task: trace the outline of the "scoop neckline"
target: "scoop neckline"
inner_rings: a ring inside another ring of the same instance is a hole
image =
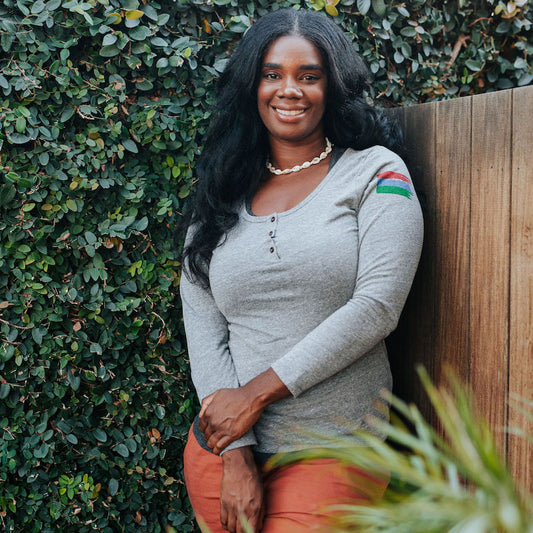
[[[338,168],[340,163],[345,156],[349,149],[345,149],[344,151],[332,168],[329,168],[327,173],[319,184],[303,199],[297,204],[288,210],[276,212],[272,212],[266,215],[255,215],[248,212],[246,202],[243,202],[241,209],[241,216],[245,219],[252,222],[263,222],[270,219],[274,216],[279,217],[283,217],[288,216],[302,208],[314,198],[332,177]]]

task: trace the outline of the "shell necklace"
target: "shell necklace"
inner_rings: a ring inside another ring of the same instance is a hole
[[[282,175],[300,171],[300,170],[305,169],[313,165],[317,164],[326,158],[332,150],[332,144],[327,137],[325,139],[326,143],[326,147],[324,151],[318,156],[314,158],[310,161],[306,161],[300,165],[297,165],[291,168],[282,170],[276,168],[267,160],[266,164],[266,168],[272,173],[276,175]]]

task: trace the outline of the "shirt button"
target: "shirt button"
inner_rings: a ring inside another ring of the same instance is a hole
[[[273,237],[271,236],[273,236],[273,231],[269,231],[269,236]]]
[[[270,253],[274,253],[275,249],[274,251],[274,247],[270,247]]]
[[[276,220],[275,216],[272,216],[270,220],[272,222],[274,222]]]

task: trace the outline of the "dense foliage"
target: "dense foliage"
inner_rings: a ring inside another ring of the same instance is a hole
[[[0,358],[0,529],[8,532],[23,531],[193,531],[181,473],[181,453],[194,408],[189,380],[177,292],[180,267],[173,241],[174,230],[193,181],[194,162],[208,118],[214,83],[230,50],[251,22],[267,10],[281,6],[328,10],[352,37],[375,77],[368,92],[387,105],[474,93],[532,83],[531,7],[525,1],[429,2],[420,0],[404,3],[381,0],[343,0],[339,3],[286,1],[198,0],[87,0],[3,0],[0,5]]]

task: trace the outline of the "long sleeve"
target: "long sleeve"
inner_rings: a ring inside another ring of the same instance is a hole
[[[221,388],[236,388],[240,386],[228,346],[228,325],[223,315],[217,308],[210,291],[192,282],[183,273],[180,284],[180,290],[192,377],[200,401],[210,394]],[[225,451],[243,446],[257,444],[252,429],[239,439],[228,446]]]
[[[362,196],[358,207],[359,243],[359,261],[355,289],[351,298],[311,331],[284,355],[272,364],[272,368],[295,397],[340,371],[365,354],[381,341],[395,328],[409,291],[420,256],[423,233],[423,224],[421,210],[403,162],[396,156],[387,161],[381,161]]]

